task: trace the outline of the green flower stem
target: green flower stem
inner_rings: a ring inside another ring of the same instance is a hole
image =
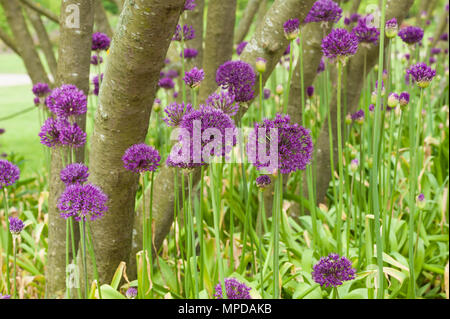
[[[259,98],[260,102],[259,119],[258,118],[259,122],[264,118],[265,114],[263,106],[263,94],[264,96],[263,88],[262,73],[259,73],[259,91],[260,89]]]
[[[287,113],[287,109],[289,96],[290,87],[292,76],[293,70],[292,66],[293,52],[293,47],[294,41],[291,41],[290,44],[290,59],[289,64],[288,81],[287,86],[285,91],[285,95],[283,103],[284,105],[283,109],[283,113],[286,114]],[[260,94],[262,93],[261,91]]]
[[[81,239],[82,257],[83,268],[84,278],[84,295],[86,299],[88,295],[88,277],[87,268],[86,247],[86,236],[85,223],[82,217],[79,222],[80,231],[81,235]]]
[[[150,278],[152,281],[153,277],[153,257],[152,259],[154,246],[153,239],[153,223],[152,225],[153,219],[153,195],[154,177],[154,173],[152,170],[151,175],[150,194],[149,215],[149,219],[147,227],[148,231],[148,238],[150,242],[150,246],[148,250],[150,266]],[[151,292],[151,297],[153,297],[153,288]],[[145,195],[145,189],[143,194]]]
[[[85,221],[88,237],[88,245],[87,245],[91,259],[91,260],[93,267],[95,280],[97,281],[97,287],[99,298],[102,299],[102,293],[101,293],[99,277],[94,250],[94,248],[93,239],[88,220]]]
[[[141,174],[142,182],[142,203],[143,201],[142,208],[142,245],[143,249],[142,260],[142,283],[138,285],[138,290],[140,294],[140,299],[145,299],[145,294],[147,290],[148,280],[146,273],[147,266],[146,261],[146,254],[147,256],[146,247],[147,247],[146,240],[147,236],[146,225],[146,202],[145,198],[146,180],[145,176]]]
[[[13,240],[13,269],[14,287],[14,293],[13,298],[16,299],[17,297],[17,287],[16,270],[16,249],[17,251],[16,242],[16,235],[14,235],[12,236]]]
[[[339,183],[339,189],[338,208],[336,216],[336,234],[337,248],[337,252],[340,256],[342,253],[341,228],[342,223],[343,201],[344,182],[343,163],[342,138],[341,102],[342,70],[342,62],[338,60],[338,71],[337,94],[337,121],[338,155]]]
[[[191,240],[191,246],[193,261],[193,267],[194,291],[194,295],[196,299],[199,299],[199,281],[197,267],[197,258],[196,254],[195,235],[194,222],[193,213],[194,215],[192,202],[193,192],[192,188],[193,180],[193,176],[192,172],[188,172],[188,188],[189,192],[188,205],[189,205],[188,209],[189,225]]]
[[[273,299],[280,299],[279,282],[280,278],[279,277],[279,227],[281,211],[282,199],[283,175],[280,173],[276,180],[274,200],[273,207],[273,216],[272,220],[273,234],[273,250],[274,254],[273,257],[273,282],[274,286]]]
[[[10,237],[11,235],[9,229],[10,225],[9,224],[9,218],[8,213],[9,215],[9,209],[7,197],[6,189],[7,188],[3,187],[4,208],[5,209],[6,229],[7,234],[6,239],[6,284],[7,294],[11,293],[10,292],[10,269],[9,265],[10,255]]]

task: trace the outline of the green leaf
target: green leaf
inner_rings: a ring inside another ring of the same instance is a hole
[[[100,287],[103,299],[126,299],[126,297],[121,294],[116,290],[112,287],[109,285],[105,284]]]

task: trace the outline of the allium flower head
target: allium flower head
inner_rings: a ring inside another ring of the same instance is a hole
[[[425,208],[426,204],[425,197],[423,193],[420,193],[417,197],[417,206],[421,209]]]
[[[390,93],[388,97],[387,104],[389,107],[394,108],[399,104],[399,95],[397,93],[393,92],[391,93]]]
[[[18,167],[10,162],[4,159],[0,160],[0,189],[2,189],[5,187],[10,186],[16,182],[19,178],[20,174],[20,171]]]
[[[222,110],[224,113],[229,115],[230,116],[234,116],[237,112],[239,108],[239,103],[235,101],[235,98],[233,94],[228,92],[229,91],[221,91],[218,93],[213,93],[206,99],[205,104],[208,106],[218,109]]]
[[[243,52],[245,48],[248,43],[249,42],[244,41],[242,42],[237,45],[236,52],[238,56],[240,56],[242,52]]]
[[[60,178],[61,180],[66,186],[74,184],[81,184],[85,183],[88,179],[89,175],[88,171],[88,167],[81,163],[73,163],[68,165],[63,169],[61,170],[60,174]]]
[[[325,70],[325,63],[323,57],[320,61],[319,65],[317,69],[317,74],[319,74]]]
[[[359,163],[358,159],[353,159],[350,164],[350,169],[354,174],[357,171]]]
[[[313,22],[330,22],[337,23],[342,16],[342,10],[336,2],[329,0],[319,0],[314,3],[305,20],[306,23]]]
[[[50,95],[46,98],[46,103],[51,112],[58,116],[58,117],[67,118],[79,115],[86,113],[87,109],[87,99],[83,92],[74,85],[69,84],[65,84],[60,87],[54,89]]]
[[[86,143],[86,138],[87,136],[85,132],[80,128],[76,122],[72,124],[72,123],[63,118],[56,120],[56,127],[59,132],[59,140],[62,146],[67,146],[73,148],[78,148],[82,146]]]
[[[101,65],[99,64],[103,63],[103,59],[102,57],[97,55],[93,55],[91,58],[90,63],[93,65]]]
[[[147,172],[145,171],[154,172],[158,168],[161,158],[159,152],[151,146],[142,143],[133,145],[126,150],[122,158],[122,160],[126,169],[133,172],[138,173]]]
[[[345,257],[341,257],[337,254],[328,254],[328,257],[322,257],[319,261],[313,268],[312,277],[314,281],[322,286],[329,287],[336,287],[342,285],[344,281],[353,280],[355,277],[355,269],[352,268],[352,262]]]
[[[130,299],[135,299],[138,293],[138,291],[136,287],[131,287],[127,289],[126,293],[125,293],[127,298]]]
[[[44,123],[41,128],[39,135],[41,143],[46,146],[51,147],[59,146],[61,145],[60,138],[60,132],[57,124],[57,120],[56,120],[52,118],[48,118]]]
[[[271,93],[270,89],[266,88],[263,90],[263,98],[266,100],[270,98],[271,94]]]
[[[267,60],[263,58],[259,57],[255,59],[255,66],[258,73],[263,73],[267,70],[266,69]]]
[[[401,106],[403,107],[408,105],[409,103],[410,98],[410,94],[407,92],[405,91],[401,93],[399,97],[399,101],[400,105]]]
[[[310,99],[313,95],[314,93],[314,86],[308,86],[306,90],[307,95]]]
[[[283,174],[287,174],[299,170],[304,170],[311,160],[313,147],[310,131],[297,124],[290,124],[290,117],[286,115],[277,114],[274,120],[264,119],[262,123],[255,123],[254,129],[249,136],[249,141],[247,145],[247,151],[249,155],[249,161],[259,170],[265,170],[271,173],[278,171]],[[277,143],[277,153],[272,155],[269,151],[271,147],[271,143]]]
[[[253,88],[255,81],[256,76],[254,71],[252,67],[247,63],[242,61],[228,61],[221,65],[218,69],[216,75],[216,83],[224,89],[226,89],[235,96],[235,100],[238,102],[244,102],[249,101],[253,98],[254,92]]]
[[[422,40],[424,33],[423,29],[419,27],[411,26],[407,26],[409,27],[402,28],[398,33],[398,34],[403,41],[404,42],[411,45],[419,42]]]
[[[99,32],[95,32],[97,33],[93,33],[92,38],[92,51],[98,51],[105,50],[105,51],[109,49],[111,40],[110,39],[106,34]]]
[[[93,94],[97,96],[98,96],[99,92],[100,85],[99,81],[99,77],[97,74],[93,79],[92,81],[94,85],[94,87]],[[100,82],[103,81],[104,74],[102,73],[101,72],[100,78]]]
[[[24,227],[25,226],[22,220],[18,218],[14,217],[9,217],[9,229],[12,234],[16,236],[20,234]]]
[[[442,52],[441,48],[432,48],[430,52],[432,56],[433,55],[437,55],[441,53]]]
[[[169,77],[165,77],[161,79],[160,79],[158,83],[158,84],[160,87],[168,90],[169,89],[173,89],[175,85],[174,81]]]
[[[0,299],[11,299],[11,295],[4,295],[0,294]]]
[[[198,51],[196,49],[192,48],[185,48],[184,51],[184,58],[187,59],[192,59],[198,56]],[[181,52],[180,55],[180,57],[183,57],[183,52]]]
[[[286,38],[291,41],[292,40],[296,39],[299,33],[299,27],[300,23],[298,19],[296,18],[292,19],[290,19],[286,21],[283,25],[284,33]]]
[[[103,216],[108,209],[106,205],[108,198],[106,194],[104,194],[100,188],[91,184],[72,184],[67,187],[60,197],[57,206],[60,211],[60,216],[66,219],[72,217],[77,221],[84,220],[90,220],[92,221]]]
[[[37,83],[33,86],[32,90],[33,94],[37,97],[43,97],[50,93],[51,91],[48,84],[46,83]]]
[[[180,105],[175,102],[165,108],[164,111],[167,115],[168,116],[162,119],[168,124],[166,125],[175,127],[179,125],[182,119],[185,114],[191,112],[193,109],[191,104],[187,103],[186,106],[183,101]]]
[[[261,189],[263,189],[267,187],[267,186],[271,184],[271,180],[269,176],[267,175],[261,175],[256,178],[256,186]]]
[[[355,34],[349,32],[345,29],[334,29],[323,39],[322,44],[322,49],[324,54],[327,58],[331,60],[340,59],[345,61],[345,58],[355,54],[358,48],[358,39]]]
[[[388,38],[392,38],[396,36],[398,33],[398,23],[396,18],[394,17],[386,22],[385,27],[385,33]]]
[[[371,44],[375,44],[379,41],[378,40],[380,32],[379,31],[376,27],[372,27],[367,24],[367,17],[359,20],[357,26],[353,27],[352,33],[354,33],[358,39],[359,43]]]
[[[419,63],[415,65],[413,65],[406,71],[406,75],[411,77],[417,84],[420,88],[424,88],[428,87],[428,86],[433,78],[434,78],[436,74],[436,70],[434,70],[429,67],[424,63]]]
[[[204,71],[201,69],[197,69],[199,68],[195,67],[189,71],[185,73],[185,77],[183,79],[187,86],[188,86],[193,89],[198,87],[203,80],[204,78]]]
[[[172,78],[170,79],[175,79],[179,74],[177,70],[173,69],[169,69],[165,74],[165,77]]]
[[[245,284],[238,281],[237,279],[233,278],[224,278],[226,294],[227,299],[252,299],[249,292],[250,292],[251,288],[246,286]],[[214,296],[218,299],[223,299],[221,282],[217,284],[215,288],[215,292],[216,292]]]
[[[173,36],[172,40],[175,41],[186,41],[191,40],[195,38],[195,31],[192,26],[187,25],[183,25],[183,27],[182,27],[179,25],[177,25],[174,36]]]
[[[351,119],[356,122],[356,123],[361,124],[364,122],[365,114],[364,110],[360,109],[351,115]]]
[[[191,11],[195,9],[196,5],[195,0],[186,0],[184,7],[184,10]]]
[[[447,41],[449,40],[448,33],[444,33],[440,36],[439,40],[443,41]]]

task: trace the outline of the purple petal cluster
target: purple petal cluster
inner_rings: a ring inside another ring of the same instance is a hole
[[[337,254],[332,253],[327,256],[329,257],[322,257],[319,261],[313,268],[312,277],[314,281],[322,286],[329,287],[336,287],[342,285],[344,281],[352,280],[355,279],[355,275],[356,271],[352,267],[352,262],[345,257],[341,257]]]
[[[97,55],[93,55],[91,58],[90,63],[93,65],[101,65],[99,64],[103,63],[103,59],[102,57]]]
[[[2,189],[13,184],[18,180],[20,175],[20,171],[18,167],[10,162],[6,160],[0,160],[0,189]]]
[[[358,39],[354,33],[350,33],[345,29],[334,29],[323,39],[322,44],[322,49],[324,54],[328,59],[333,60],[337,58],[344,58],[355,54],[358,48]]]
[[[81,163],[73,163],[68,165],[63,169],[61,170],[60,174],[60,178],[63,183],[67,186],[74,184],[81,184],[85,183],[88,179],[89,175],[88,171],[88,167]]]
[[[426,88],[430,83],[435,76],[436,74],[436,70],[434,70],[429,67],[424,63],[423,62],[411,66],[406,72],[406,75],[413,79],[417,84],[420,88]]]
[[[284,32],[285,35],[288,40],[293,40],[298,36],[299,30],[299,26],[300,24],[299,19],[295,18],[294,19],[290,19],[284,22],[283,26]]]
[[[186,0],[184,7],[184,10],[191,11],[195,9],[196,5],[195,0]]]
[[[364,110],[361,109],[357,111],[351,115],[351,118],[353,121],[360,122],[364,120],[365,114]]]
[[[93,94],[97,96],[98,96],[99,92],[100,85],[99,81],[99,77],[97,74],[93,79],[92,81],[94,85],[94,87]],[[101,81],[103,81],[104,74],[102,72],[100,76]]]
[[[72,217],[77,221],[84,220],[90,220],[92,221],[103,216],[108,209],[106,205],[108,198],[99,187],[91,184],[72,184],[74,185],[69,185],[61,195],[58,202],[57,207],[60,211],[60,216],[66,219]]]
[[[142,143],[133,145],[126,150],[122,158],[122,160],[126,169],[133,172],[138,173],[147,172],[145,171],[154,172],[158,168],[161,158],[159,152],[151,146]]]
[[[336,2],[329,0],[319,0],[314,3],[305,20],[306,23],[315,22],[333,22],[335,23],[339,21],[342,16],[342,10]]]
[[[314,86],[308,86],[306,90],[306,93],[309,99],[310,98],[313,96],[314,92]]]
[[[78,148],[84,145],[86,141],[87,134],[79,127],[77,123],[71,123],[63,118],[61,118],[56,121],[56,128],[59,132],[59,141],[61,145],[66,146],[73,148]]]
[[[173,89],[175,85],[174,81],[169,77],[162,77],[164,78],[160,79],[158,83],[159,87],[166,89]]]
[[[248,43],[249,42],[244,41],[242,42],[237,45],[236,52],[239,57],[243,51]]]
[[[417,43],[421,41],[424,35],[424,30],[419,27],[411,26],[407,26],[409,27],[402,28],[398,33],[398,34],[403,41],[404,42],[408,44],[413,44]]]
[[[184,58],[187,59],[192,59],[198,56],[198,51],[196,49],[192,48],[185,48],[184,51]],[[183,57],[183,52],[181,52],[180,55],[180,57]]]
[[[57,117],[67,118],[79,115],[86,113],[87,109],[87,99],[83,92],[74,85],[69,84],[65,84],[60,87],[54,89],[50,95],[46,98],[46,103],[51,112],[53,112]]]
[[[109,49],[111,40],[110,39],[106,34],[99,32],[95,32],[92,36],[92,48],[91,46],[92,51],[98,51],[105,50],[105,51]]]
[[[191,40],[195,38],[195,31],[192,26],[187,25],[183,25],[183,27],[182,27],[179,25],[177,25],[174,36],[173,36],[172,40],[175,41],[186,41]]]
[[[218,93],[213,93],[206,99],[205,104],[208,106],[218,109],[222,110],[224,113],[229,115],[230,116],[234,116],[237,112],[239,108],[239,103],[235,101],[235,98],[233,94],[228,92],[229,91],[221,91]]]
[[[192,105],[188,103],[185,105],[183,101],[180,105],[174,102],[165,108],[164,111],[167,115],[168,116],[162,119],[168,124],[166,125],[175,127],[179,125],[182,119],[185,114],[191,112],[193,109]]]
[[[255,83],[256,75],[252,67],[248,63],[241,61],[228,61],[221,65],[218,69],[216,75],[216,83],[224,89],[228,90],[228,92],[234,95],[237,102],[244,102],[249,101],[253,98],[254,92],[253,87]]]
[[[394,17],[386,22],[385,25],[385,31],[386,35],[388,38],[392,38],[396,36],[398,33],[398,23],[396,18]]]
[[[261,175],[256,178],[256,186],[259,188],[263,189],[269,185],[271,184],[271,180],[269,176],[267,175]]]
[[[133,299],[137,296],[138,292],[138,291],[136,287],[131,287],[129,288],[128,288],[125,294],[128,299]]]
[[[186,84],[188,86],[191,88],[197,88],[203,80],[204,78],[204,71],[201,69],[197,69],[199,68],[195,67],[189,71],[185,73],[185,78],[184,76],[183,80]]]
[[[249,292],[250,292],[251,288],[246,286],[245,284],[238,281],[237,279],[233,278],[225,278],[224,280],[225,284],[226,296],[227,299],[252,299]],[[221,282],[215,286],[215,294],[214,296],[218,299],[223,299]]]
[[[43,97],[51,92],[51,91],[48,84],[46,83],[37,83],[33,86],[32,90],[33,94],[37,97]]]
[[[358,21],[358,25],[353,28],[352,32],[357,36],[359,43],[376,44],[378,41],[380,32],[379,31],[376,27],[370,27],[367,23],[367,22],[366,18],[363,18]]]
[[[323,57],[320,61],[319,65],[317,69],[317,74],[319,74],[325,70],[325,63]]]
[[[58,128],[57,122],[58,121],[52,118],[48,118],[44,123],[41,128],[39,135],[42,144],[47,146],[49,147],[53,147],[61,145],[60,138],[60,132]]]
[[[262,123],[255,123],[254,129],[249,136],[249,141],[247,145],[247,151],[249,155],[249,161],[259,170],[267,170],[271,173],[278,171],[283,174],[287,174],[299,170],[304,170],[311,160],[313,149],[313,145],[310,131],[299,125],[290,123],[290,117],[286,115],[277,114],[274,120],[264,119]],[[277,154],[270,154],[270,143],[277,142],[278,151]],[[271,141],[271,129],[276,129],[275,133],[278,141]],[[260,149],[266,150],[266,154],[260,154]],[[270,161],[262,157],[267,155],[270,156]]]
[[[263,96],[264,100],[266,100],[270,98],[271,94],[271,90],[267,88],[266,87],[263,91]]]
[[[12,234],[17,236],[18,235],[20,234],[24,227],[25,226],[22,220],[18,218],[14,217],[9,217],[9,229]]]
[[[407,106],[409,103],[410,98],[410,94],[407,92],[405,91],[400,94],[399,99],[400,106]]]

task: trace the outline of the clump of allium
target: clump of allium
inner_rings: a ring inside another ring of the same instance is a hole
[[[6,160],[0,160],[0,189],[13,185],[19,178],[20,174],[20,171],[18,167],[10,162]]]
[[[337,254],[332,253],[327,256],[329,257],[322,257],[319,261],[313,268],[312,277],[314,281],[322,286],[329,287],[336,287],[342,285],[344,281],[354,280],[356,271],[352,267],[352,262],[345,257],[341,257]]]
[[[358,39],[359,43],[367,44],[376,44],[378,41],[379,36],[380,32],[379,31],[376,27],[372,27],[367,24],[367,17],[359,20],[357,26],[353,27],[352,33],[354,33]]]
[[[158,168],[161,158],[159,152],[151,146],[142,143],[133,145],[126,150],[122,158],[122,160],[126,169],[133,172],[138,173],[147,172],[145,171],[154,172]]]
[[[183,80],[186,84],[188,86],[193,89],[198,88],[198,87],[203,80],[204,78],[204,71],[201,69],[197,69],[199,68],[195,67],[189,71],[185,73],[185,78],[184,76]]]
[[[196,49],[192,48],[185,48],[184,51],[180,53],[180,57],[183,57],[183,53],[184,53],[184,58],[187,59],[192,59],[198,56],[198,51]]]
[[[9,217],[9,229],[12,234],[12,235],[16,236],[20,235],[21,232],[25,226],[22,220],[18,218],[14,217]]]
[[[108,209],[106,205],[108,198],[99,187],[91,184],[72,184],[74,185],[69,185],[61,195],[58,202],[57,207],[59,209],[61,217],[66,219],[72,217],[77,221],[84,220],[90,220],[92,221],[103,216]]]
[[[410,98],[410,94],[407,92],[405,91],[401,93],[399,97],[399,102],[400,106],[402,106],[403,107],[408,105],[409,103]]]
[[[358,39],[355,34],[349,32],[345,29],[334,29],[323,39],[322,44],[322,50],[325,56],[332,61],[336,59],[340,60],[344,62],[346,58],[355,54],[358,48]]]
[[[230,116],[234,116],[237,112],[239,108],[239,103],[235,101],[235,98],[233,94],[228,92],[229,91],[221,91],[218,93],[213,93],[206,99],[205,104],[208,106],[218,109],[222,110],[224,113],[229,115]]]
[[[105,51],[109,49],[111,40],[110,39],[106,34],[99,32],[95,32],[92,36],[92,48],[91,46],[92,51],[98,51],[105,50]]]
[[[195,9],[196,5],[195,0],[186,0],[184,7],[184,10],[191,11]]]
[[[424,88],[428,87],[430,83],[435,76],[436,74],[436,70],[434,70],[429,67],[424,63],[420,63],[413,65],[406,71],[406,75],[412,78],[417,84],[420,88]]]
[[[57,120],[56,120],[52,118],[48,118],[44,123],[41,128],[40,133],[38,134],[40,138],[41,144],[45,145],[49,147],[53,147],[61,145],[60,138],[60,132],[57,125]]]
[[[237,45],[236,52],[239,57],[243,51],[248,43],[249,42],[244,41],[242,42]]]
[[[306,93],[309,99],[310,98],[313,96],[314,92],[314,86],[308,86],[306,90]]]
[[[306,23],[313,22],[331,22],[335,23],[339,21],[342,16],[342,10],[336,2],[329,0],[319,0],[314,3],[305,20]]]
[[[253,69],[249,64],[242,61],[228,61],[221,65],[218,69],[216,75],[216,83],[224,89],[228,90],[228,92],[234,95],[237,102],[244,102],[249,101],[253,98],[254,92],[253,88],[255,81],[256,75]]]
[[[271,184],[271,180],[269,176],[267,175],[261,175],[256,178],[256,186],[261,189],[263,189],[270,185]]]
[[[132,287],[128,288],[125,294],[128,299],[135,299],[138,293],[138,291],[136,287]]]
[[[91,56],[90,64],[91,63],[93,65],[101,65],[99,64],[103,63],[103,59],[102,57],[97,55],[95,55]]]
[[[362,124],[364,122],[365,114],[364,110],[360,109],[351,115],[351,119],[359,124]]]
[[[237,279],[233,278],[225,278],[224,280],[225,284],[226,296],[227,299],[252,299],[249,292],[250,292],[251,288],[246,286],[245,284],[238,281]],[[220,283],[216,285],[215,290],[215,294],[214,296],[218,299],[223,299],[222,288],[221,283]]]
[[[404,42],[410,45],[413,44],[420,42],[422,40],[424,33],[423,29],[419,27],[411,26],[407,26],[409,27],[402,28],[398,33],[398,34],[402,40]]]
[[[88,167],[81,163],[73,163],[68,165],[63,169],[61,170],[60,174],[60,178],[61,180],[66,186],[74,184],[81,184],[85,183],[88,179],[89,175],[88,171]]]
[[[191,40],[195,38],[195,31],[192,26],[187,25],[183,25],[183,27],[182,27],[179,25],[177,25],[176,28],[175,33],[172,39],[174,41],[186,41]]]
[[[86,113],[87,109],[87,99],[83,92],[74,85],[68,84],[63,84],[62,86],[54,89],[50,95],[46,98],[46,104],[52,113],[53,113],[59,117],[67,118],[80,115]]]
[[[37,97],[43,97],[50,93],[51,91],[48,84],[46,83],[37,83],[33,86],[32,90],[33,94]]]
[[[94,87],[93,94],[97,96],[98,96],[99,92],[100,85],[99,81],[99,77],[97,74],[93,79],[92,81],[94,85]],[[100,82],[103,81],[104,74],[102,73],[101,72],[100,78]]]
[[[311,160],[313,147],[310,131],[299,125],[290,123],[290,117],[286,115],[277,114],[274,120],[264,119],[262,123],[255,123],[254,129],[249,136],[249,141],[247,145],[247,150],[249,157],[249,161],[259,170],[265,170],[271,173],[278,171],[283,174],[287,174],[299,170],[304,170]],[[274,154],[270,151],[272,143],[277,143],[277,153]]]
[[[294,40],[296,39],[299,33],[299,26],[300,24],[299,19],[295,18],[294,19],[290,19],[285,22],[284,21],[283,27],[285,36],[289,41]]]
[[[396,18],[394,17],[386,22],[385,25],[385,31],[386,37],[390,38],[394,38],[398,33],[398,23]]]
[[[319,65],[317,69],[317,74],[319,74],[325,70],[325,63],[323,57],[320,61]]]
[[[169,77],[162,77],[164,78],[160,79],[158,83],[159,87],[169,90],[167,89],[173,89],[175,85],[174,81]]]
[[[182,119],[185,114],[191,112],[193,109],[192,105],[188,103],[185,105],[183,101],[181,104],[177,104],[176,101],[165,108],[164,112],[168,115],[163,119],[168,126],[172,126],[174,127],[179,126],[180,123]]]
[[[271,90],[267,88],[263,89],[263,98],[266,100],[270,98],[271,94]]]
[[[78,148],[84,145],[86,141],[87,134],[79,127],[77,123],[71,123],[65,119],[61,118],[56,121],[56,127],[59,132],[59,140],[61,145],[73,148]]]

